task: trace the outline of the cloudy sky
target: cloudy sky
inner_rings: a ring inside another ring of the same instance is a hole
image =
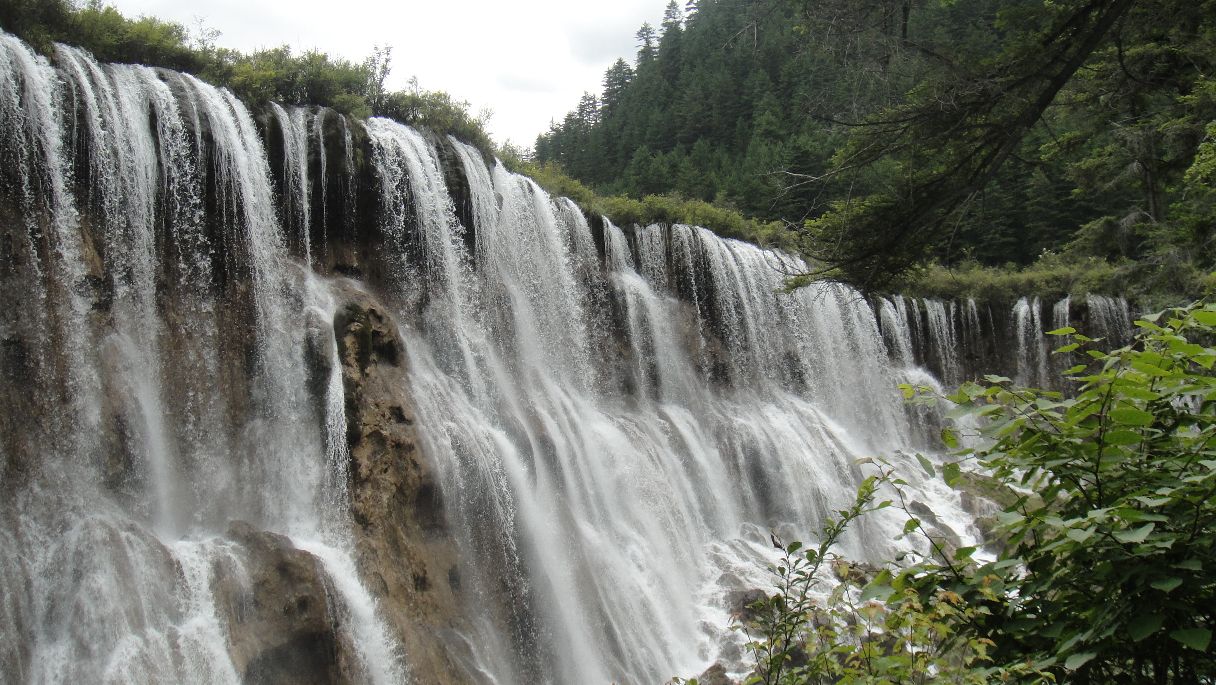
[[[645,21],[658,25],[666,0],[424,0],[107,0],[127,16],[150,15],[180,22],[193,29],[199,22],[222,33],[217,44],[245,51],[285,44],[296,50],[316,49],[357,61],[370,54],[374,44],[393,46],[391,88],[402,88],[413,75],[424,89],[443,90],[471,103],[474,114],[487,106],[494,112],[489,126],[496,141],[532,146],[537,135],[575,106],[583,90],[598,91],[603,73],[618,56],[633,60],[635,31]]]

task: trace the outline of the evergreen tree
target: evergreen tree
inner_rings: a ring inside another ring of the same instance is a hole
[[[601,100],[602,114],[604,118],[610,117],[620,104],[626,90],[633,79],[633,70],[624,59],[618,58],[614,64],[606,71],[603,81],[603,92]]]
[[[639,29],[635,35],[638,50],[637,55],[637,64],[640,65],[651,61],[656,57],[657,53],[656,43],[657,37],[654,28],[648,23],[644,23]]]
[[[658,32],[647,23],[639,29],[636,67],[619,60],[605,73],[597,118],[588,115],[585,103],[536,141],[537,161],[554,163],[601,192],[633,195],[672,193],[729,202],[758,219],[809,223],[801,250],[837,268],[824,273],[874,287],[927,258],[949,263],[973,257],[986,264],[1030,263],[1046,249],[1109,258],[1172,260],[1194,254],[1211,263],[1216,222],[1215,166],[1198,159],[1216,133],[1209,130],[1216,113],[1216,0],[834,0],[717,0],[668,5]]]

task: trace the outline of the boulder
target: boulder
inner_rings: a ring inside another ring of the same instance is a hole
[[[851,582],[858,586],[864,586],[872,581],[882,569],[874,565],[863,562],[852,561],[841,558],[834,558],[831,563],[831,570],[838,580]]]
[[[749,623],[755,620],[757,613],[754,605],[767,599],[769,595],[760,589],[754,588],[752,589],[730,591],[726,596],[727,608],[732,618],[743,623]]]
[[[725,667],[720,662],[712,665],[701,674],[697,679],[698,685],[736,685],[736,681],[730,678]]]
[[[225,557],[215,563],[213,587],[216,606],[228,628],[229,651],[238,673],[244,682],[271,685],[350,683],[359,681],[356,659],[351,645],[343,637],[329,599],[334,593],[318,559],[307,552],[297,549],[285,536],[258,530],[245,522],[233,522],[226,535],[239,546],[240,563]]]

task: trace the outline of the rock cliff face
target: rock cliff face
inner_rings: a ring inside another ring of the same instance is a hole
[[[437,684],[467,682],[450,649],[460,644],[454,632],[462,622],[457,551],[446,522],[441,489],[434,470],[419,447],[414,406],[408,394],[406,354],[395,322],[380,303],[365,295],[355,295],[337,314],[335,324],[346,406],[350,463],[351,510],[354,517],[359,568],[370,590],[381,599],[383,613],[401,637],[412,668]]]

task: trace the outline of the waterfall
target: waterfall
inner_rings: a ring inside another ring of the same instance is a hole
[[[881,326],[889,347],[893,353],[894,360],[899,366],[906,367],[913,365],[915,361],[910,331],[905,316],[892,301],[886,298],[879,298],[879,314]]]
[[[0,35],[0,119],[5,157],[21,163],[7,167],[3,205],[16,208],[18,222],[5,221],[5,238],[18,240],[19,257],[5,263],[3,343],[21,355],[5,358],[3,547],[0,562],[7,595],[0,609],[0,665],[13,680],[35,682],[240,682],[232,645],[237,629],[220,610],[226,592],[250,592],[244,570],[259,560],[221,533],[231,520],[244,520],[295,539],[300,549],[316,550],[356,657],[368,681],[401,682],[400,652],[384,630],[353,566],[350,524],[333,512],[345,508],[345,441],[340,378],[327,377],[328,400],[315,411],[305,355],[305,313],[319,308],[332,321],[333,302],[322,286],[308,290],[307,265],[291,264],[273,198],[264,146],[248,109],[233,96],[191,77],[137,66],[99,64],[83,51],[56,45],[56,68],[8,35]],[[6,390],[25,368],[34,374],[21,400]],[[324,352],[338,369],[332,329],[327,320]],[[13,422],[23,411],[35,421],[28,427]],[[367,635],[382,635],[381,648]]]
[[[610,273],[620,273],[628,271],[636,271],[633,257],[623,231],[609,220],[604,217],[606,267]]]
[[[295,230],[300,244],[299,250],[304,256],[305,264],[311,264],[310,240],[311,210],[308,154],[310,129],[314,131],[321,119],[320,115],[312,117],[316,122],[311,128],[307,120],[310,114],[302,108],[293,108],[289,111],[276,103],[271,103],[271,107],[283,136],[283,175],[287,182],[283,194],[283,211],[284,223]],[[325,146],[321,145],[317,148],[323,152]]]
[[[621,322],[604,324],[587,310],[593,295],[576,281],[591,238],[581,214],[495,163],[489,174],[476,150],[457,146],[473,200],[477,258],[472,266],[457,258],[438,261],[449,271],[427,276],[438,288],[477,294],[487,309],[464,320],[470,365],[451,355],[448,333],[425,328],[404,330],[425,447],[437,460],[465,550],[523,577],[509,585],[505,600],[495,578],[476,566],[469,575],[481,617],[473,625],[474,662],[502,682],[593,680],[654,681],[699,665],[719,641],[732,639],[721,607],[724,576],[738,583],[767,553],[753,521],[786,522],[803,529],[837,504],[858,472],[850,457],[899,441],[902,414],[875,319],[862,297],[836,285],[785,295],[771,253],[689,226],[638,229],[639,259],[632,260],[624,231],[608,222],[604,226],[606,285],[620,304]],[[390,167],[407,171],[404,183],[414,189],[440,188],[443,180],[434,148],[396,124],[372,122],[378,145],[413,154],[414,162]],[[592,362],[590,343],[616,336],[602,326],[620,326],[629,382],[612,378],[611,369]],[[456,249],[452,208],[445,205],[419,226],[443,237],[421,237]],[[720,388],[706,378],[711,367],[726,368]],[[493,627],[500,613],[516,628],[506,633]],[[655,253],[678,245],[670,261]],[[821,403],[806,399],[817,391],[830,398]],[[508,534],[488,537],[486,527]],[[858,394],[859,383],[874,394]]]
[[[1133,328],[1129,304],[1124,298],[1116,298],[1095,294],[1090,294],[1085,298],[1089,316],[1088,321],[1092,329],[1089,336],[1104,338],[1112,347],[1123,345],[1130,341]]]
[[[1072,296],[1066,296],[1057,301],[1053,307],[1052,320],[1052,327],[1056,330],[1072,326]],[[1053,350],[1051,360],[1053,381],[1063,372],[1073,366],[1077,359],[1075,353],[1058,353]],[[1072,336],[1056,337],[1049,345],[1054,349],[1073,342]]]
[[[1049,387],[1052,381],[1048,368],[1048,342],[1044,336],[1045,330],[1041,315],[1041,305],[1039,297],[1029,298],[1021,298],[1014,304],[1013,313],[1017,350],[1017,375],[1015,379],[1019,384],[1040,387]]]
[[[811,542],[824,518],[846,505],[870,468],[860,458],[883,454],[903,465],[910,489],[968,544],[974,539],[957,493],[926,480],[910,456],[939,418],[905,408],[897,383],[955,384],[972,374],[980,340],[997,328],[975,303],[887,297],[871,302],[848,286],[822,282],[788,293],[783,275],[808,268],[800,259],[686,225],[618,226],[544,190],[468,144],[380,118],[359,121],[328,110],[270,104],[252,111],[231,93],[175,71],[99,63],[82,51],[57,45],[54,64],[0,33],[0,373],[0,584],[0,669],[15,682],[293,682],[305,677],[341,682],[655,683],[720,662],[736,675],[748,669],[742,635],[731,628],[731,596],[771,585],[772,533]],[[854,524],[838,550],[848,558],[891,559],[903,520],[888,510]],[[1038,301],[1015,306],[1019,377],[1037,381],[1047,374]],[[1112,336],[1131,326],[1125,301],[1089,296],[1090,320]]]
[[[929,337],[934,354],[940,365],[942,380],[948,384],[957,384],[961,379],[962,374],[959,356],[960,343],[955,324],[958,304],[954,302],[944,303],[938,300],[926,299],[924,303],[928,321]]]

